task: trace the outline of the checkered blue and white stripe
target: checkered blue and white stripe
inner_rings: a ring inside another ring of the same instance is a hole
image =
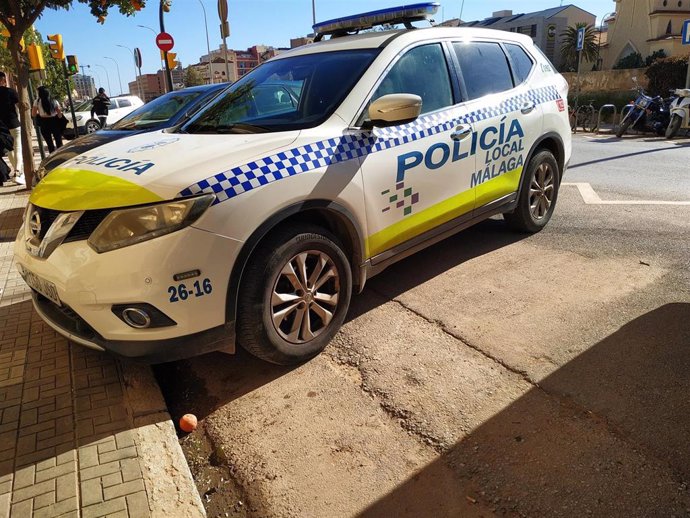
[[[216,193],[216,204],[261,186],[281,179],[392,148],[450,130],[463,123],[474,123],[501,116],[520,110],[525,103],[532,102],[538,105],[559,99],[560,95],[554,86],[548,86],[514,96],[495,106],[482,108],[462,116],[450,119],[446,118],[456,112],[455,108],[421,117],[406,125],[388,128],[377,128],[373,133],[365,132],[325,140],[287,150],[219,173],[194,184],[181,191],[179,196],[188,196],[203,193]]]

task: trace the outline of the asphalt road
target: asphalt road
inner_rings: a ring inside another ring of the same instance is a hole
[[[211,516],[494,516],[690,516],[690,354],[690,205],[657,203],[690,201],[689,142],[629,137],[620,141],[576,135],[575,152],[551,223],[535,236],[513,235],[499,219],[485,222],[397,264],[369,282],[363,294],[354,298],[346,325],[321,357],[292,370],[265,364],[241,353],[234,357],[214,354],[160,367],[158,373],[173,416],[192,411],[202,419],[202,428],[181,440]]]

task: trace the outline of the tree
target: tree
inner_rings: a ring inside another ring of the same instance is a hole
[[[563,62],[564,70],[576,70],[578,63],[577,39],[579,29],[583,27],[585,28],[584,44],[582,52],[582,57],[584,61],[596,63],[599,55],[599,48],[596,42],[595,30],[594,26],[579,23],[574,26],[567,27],[561,34],[562,42],[560,51]]]
[[[203,79],[196,68],[195,68],[190,65],[185,69],[183,78],[184,86],[187,87],[194,86],[203,85],[204,83]]]
[[[31,141],[31,125],[30,108],[28,100],[29,69],[20,48],[20,40],[46,8],[55,9],[67,9],[77,2],[87,4],[90,8],[91,14],[96,17],[99,23],[104,23],[108,14],[109,9],[116,8],[123,14],[128,16],[133,14],[144,6],[144,0],[0,0],[0,21],[9,32],[8,49],[17,77],[17,82],[20,105],[20,117],[24,166],[27,189],[31,186],[34,168]]]
[[[613,69],[631,69],[640,68],[644,66],[644,61],[641,54],[636,52],[633,52],[622,58],[613,66]]]

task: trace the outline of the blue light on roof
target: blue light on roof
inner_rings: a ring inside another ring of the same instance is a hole
[[[413,21],[425,20],[436,14],[440,6],[438,1],[405,5],[373,11],[325,21],[313,25],[313,29],[316,34],[324,35],[342,32],[356,31],[370,28],[378,25],[403,23],[408,24]]]

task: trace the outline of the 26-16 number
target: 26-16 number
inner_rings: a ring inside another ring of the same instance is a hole
[[[186,301],[190,296],[195,297],[200,297],[212,293],[212,287],[210,279],[206,278],[203,281],[195,280],[191,289],[190,289],[183,283],[176,286],[169,286],[168,291],[170,297],[169,302]]]

